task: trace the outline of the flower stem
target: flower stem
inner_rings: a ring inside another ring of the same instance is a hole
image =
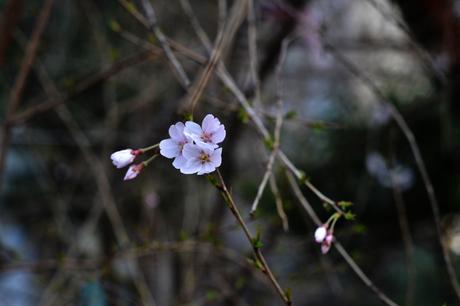
[[[141,151],[143,153],[147,152],[156,148],[159,147],[159,143],[156,144],[148,147],[147,147],[139,149],[139,151]]]
[[[292,305],[292,302],[289,295],[283,290],[269,267],[267,262],[259,246],[253,242],[257,239],[253,237],[239,211],[234,201],[232,196],[228,190],[225,183],[223,178],[219,170],[217,168],[216,172],[218,177],[218,182],[213,182],[214,186],[218,189],[225,201],[228,207],[234,216],[236,218],[246,237],[250,243],[253,249],[254,254],[257,260],[257,265],[261,270],[267,277],[271,283],[275,290],[283,301],[285,305],[289,306]]]
[[[145,166],[143,167],[147,167],[150,163],[152,161],[160,154],[155,154],[148,159],[141,163]]]

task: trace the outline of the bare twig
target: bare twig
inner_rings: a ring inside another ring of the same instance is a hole
[[[267,263],[263,254],[260,248],[256,243],[255,239],[250,232],[235,203],[231,194],[228,190],[226,186],[225,182],[219,170],[217,168],[217,175],[220,183],[216,186],[220,192],[230,210],[234,216],[237,220],[245,235],[252,247],[258,263],[258,265],[261,270],[268,278],[273,286],[275,290],[283,301],[286,306],[292,305],[290,298],[284,291],[279,284],[276,278],[273,274]]]
[[[336,238],[334,238],[334,246],[350,267],[355,273],[369,289],[373,291],[380,300],[385,304],[389,306],[399,306],[394,302],[376,286],[366,275],[351,257],[348,253],[342,246]],[[322,222],[321,221],[314,211],[311,205],[303,195],[295,179],[292,174],[286,171],[286,175],[292,190],[304,209],[315,224],[317,226],[321,226]]]
[[[103,206],[108,215],[120,247],[124,247],[129,244],[129,238],[121,217],[115,204],[108,179],[103,165],[96,157],[90,149],[90,145],[89,140],[75,121],[67,107],[64,105],[56,109],[57,114],[66,126],[77,144],[88,164],[96,181]],[[155,301],[152,296],[146,282],[145,277],[140,269],[136,260],[132,258],[128,258],[128,263],[134,283],[142,299],[146,305],[156,305]],[[40,65],[36,65],[39,76],[45,90],[50,96],[61,97],[61,93],[58,90],[56,85],[52,82],[44,68]],[[50,302],[45,299],[41,300],[45,305]]]
[[[215,44],[212,50],[208,64],[204,68],[192,86],[192,88],[184,100],[184,104],[185,110],[193,114],[195,107],[211,77],[222,55],[227,49],[234,37],[238,28],[243,20],[244,15],[245,17],[246,6],[245,4],[247,0],[238,0],[234,3],[225,26],[218,33]]]
[[[46,0],[43,4],[34,27],[34,30],[30,39],[27,45],[23,61],[22,62],[21,67],[10,94],[8,102],[1,136],[0,157],[0,191],[2,185],[5,159],[6,161],[7,147],[9,146],[10,138],[10,127],[9,120],[14,114],[19,106],[29,73],[31,71],[34,60],[35,60],[41,38],[49,19],[53,3],[53,0]]]
[[[67,94],[63,94],[59,97],[53,97],[49,98],[44,102],[40,103],[14,115],[8,121],[8,125],[15,125],[28,120],[37,115],[51,110],[55,107],[66,103],[70,101],[75,97],[94,87],[124,70],[133,66],[144,62],[148,60],[153,56],[158,55],[158,48],[155,49],[138,52],[132,55],[126,57],[116,62],[95,75],[91,75],[76,85],[71,92]]]
[[[417,142],[413,133],[402,115],[394,105],[388,101],[387,97],[369,77],[365,75],[350,61],[331,44],[327,43],[326,45],[338,61],[342,64],[354,75],[370,88],[374,94],[378,97],[380,102],[387,108],[408,142],[424,184],[432,211],[437,235],[442,251],[443,257],[452,287],[456,294],[458,299],[460,300],[460,287],[450,255],[444,243],[438,202],[435,193],[434,188],[428,173]]]
[[[270,187],[273,195],[275,199],[275,202],[278,215],[280,218],[282,222],[283,229],[286,233],[289,229],[289,226],[288,219],[283,207],[283,203],[277,184],[274,174],[272,174],[269,179]]]
[[[283,116],[283,104],[281,78],[282,78],[281,74],[289,41],[285,39],[282,44],[282,48],[279,59],[276,71],[277,87],[277,100],[278,110],[276,120],[273,145],[272,150],[269,159],[264,176],[259,187],[250,212],[251,215],[254,215],[258,205],[260,199],[264,191],[269,178],[271,176],[273,164],[274,164],[275,158],[278,153],[280,142],[280,136],[282,124]]]
[[[175,73],[177,73],[179,81],[186,90],[190,85],[190,81],[185,71],[180,63],[172,51],[168,42],[163,32],[160,27],[159,27],[154,8],[153,7],[149,0],[142,0],[142,4],[146,14],[149,27],[154,34],[158,40],[161,46],[164,51],[169,62],[172,66]]]
[[[416,288],[416,273],[414,259],[414,246],[412,236],[410,232],[409,222],[403,197],[402,192],[400,187],[396,181],[394,175],[390,172],[390,177],[392,186],[393,196],[398,215],[398,219],[401,231],[405,252],[407,268],[407,284],[405,302],[405,306],[409,306],[413,305],[414,295]],[[394,152],[391,152],[391,163],[393,167],[395,164]]]

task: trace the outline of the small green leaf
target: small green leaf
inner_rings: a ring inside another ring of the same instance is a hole
[[[298,113],[296,111],[292,110],[288,112],[287,112],[284,117],[285,117],[286,120],[288,120],[296,118],[298,115]]]
[[[351,206],[353,206],[353,203],[348,201],[339,201],[337,204],[343,209],[345,209]]]
[[[353,221],[355,219],[356,215],[350,212],[346,212],[344,216],[345,219],[349,221]]]
[[[305,173],[305,172],[300,170],[299,173],[299,174],[298,178],[300,183],[303,184],[308,181],[309,181],[309,179]]]
[[[184,119],[187,121],[193,121],[193,114],[191,113],[185,113],[184,115]]]
[[[152,44],[155,44],[157,40],[155,36],[154,35],[149,33],[147,36],[147,41]]]
[[[245,278],[241,276],[236,280],[235,284],[235,288],[237,289],[241,289],[245,286],[247,282],[246,278]]]
[[[352,227],[352,231],[358,234],[363,234],[367,231],[367,227],[363,224],[356,224]]]
[[[292,299],[292,290],[291,288],[287,288],[284,292],[286,296],[286,297],[290,302]]]
[[[211,174],[207,175],[208,182],[209,181],[213,186],[218,187],[219,185],[219,183],[215,176]]]
[[[264,143],[266,147],[270,150],[273,150],[274,148],[274,141],[272,137],[271,136],[267,136],[264,140]]]
[[[109,23],[109,25],[110,29],[114,32],[119,32],[121,31],[121,27],[119,23],[114,19],[111,19]]]
[[[249,116],[245,109],[241,107],[238,112],[238,117],[240,121],[246,124],[249,122]]]
[[[210,301],[214,301],[218,299],[219,299],[220,295],[216,290],[208,290],[206,294],[207,300]]]

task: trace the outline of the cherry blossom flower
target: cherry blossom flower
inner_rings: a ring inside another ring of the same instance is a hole
[[[214,149],[207,145],[189,144],[184,144],[183,154],[187,161],[185,165],[180,168],[181,173],[186,174],[192,174],[196,173],[200,175],[213,172],[215,169],[221,165],[221,160],[222,148]]]
[[[124,178],[125,182],[127,180],[131,180],[137,177],[140,172],[142,171],[145,166],[144,163],[140,163],[142,164],[131,165],[128,169]]]
[[[222,142],[225,138],[226,132],[224,125],[217,118],[210,114],[207,114],[203,120],[201,126],[196,123],[188,120],[185,124],[184,134],[192,139],[195,143],[199,145],[201,144],[209,147],[214,149],[218,147],[218,143]]]
[[[141,154],[140,150],[125,149],[113,153],[111,154],[111,158],[113,165],[114,165],[118,168],[122,168],[132,163],[136,157],[137,155]]]
[[[185,126],[182,122],[179,122],[170,126],[169,131],[170,138],[161,141],[159,145],[160,149],[160,154],[167,158],[174,158],[173,165],[177,170],[184,167],[187,161],[183,154],[183,148],[185,144],[192,142],[192,139],[188,136],[184,134],[184,130]]]
[[[315,240],[318,243],[322,243],[325,239],[327,235],[327,225],[323,225],[319,227],[318,227],[315,232],[314,234]]]
[[[329,251],[332,244],[333,238],[333,233],[330,231],[329,231],[326,236],[324,240],[322,241],[321,246],[321,250],[322,254],[326,254]]]

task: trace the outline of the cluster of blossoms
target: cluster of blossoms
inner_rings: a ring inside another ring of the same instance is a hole
[[[160,141],[160,154],[167,158],[174,159],[173,166],[184,174],[196,174],[200,175],[212,172],[221,165],[221,160],[222,148],[219,148],[219,144],[225,139],[226,133],[224,125],[220,123],[218,119],[209,113],[203,120],[201,126],[194,122],[188,121],[184,123],[180,122],[173,125],[169,128],[169,132],[170,138]]]
[[[112,162],[118,168],[123,168],[133,163],[136,157],[159,146],[161,155],[167,158],[174,159],[172,165],[183,174],[196,174],[201,175],[212,172],[221,165],[222,148],[218,146],[225,138],[226,134],[225,127],[217,118],[209,113],[203,120],[201,126],[193,121],[188,121],[184,123],[180,122],[170,126],[169,131],[170,138],[162,140],[159,144],[143,149],[126,149],[115,152],[111,155]],[[124,180],[130,180],[135,178],[157,155],[154,155],[148,160],[138,164],[131,165],[125,175]]]
[[[321,250],[322,254],[326,254],[329,250],[332,244],[333,238],[333,232],[332,230],[328,228],[328,224],[323,224],[323,225],[317,228],[314,234],[315,240],[316,242],[321,244]]]

